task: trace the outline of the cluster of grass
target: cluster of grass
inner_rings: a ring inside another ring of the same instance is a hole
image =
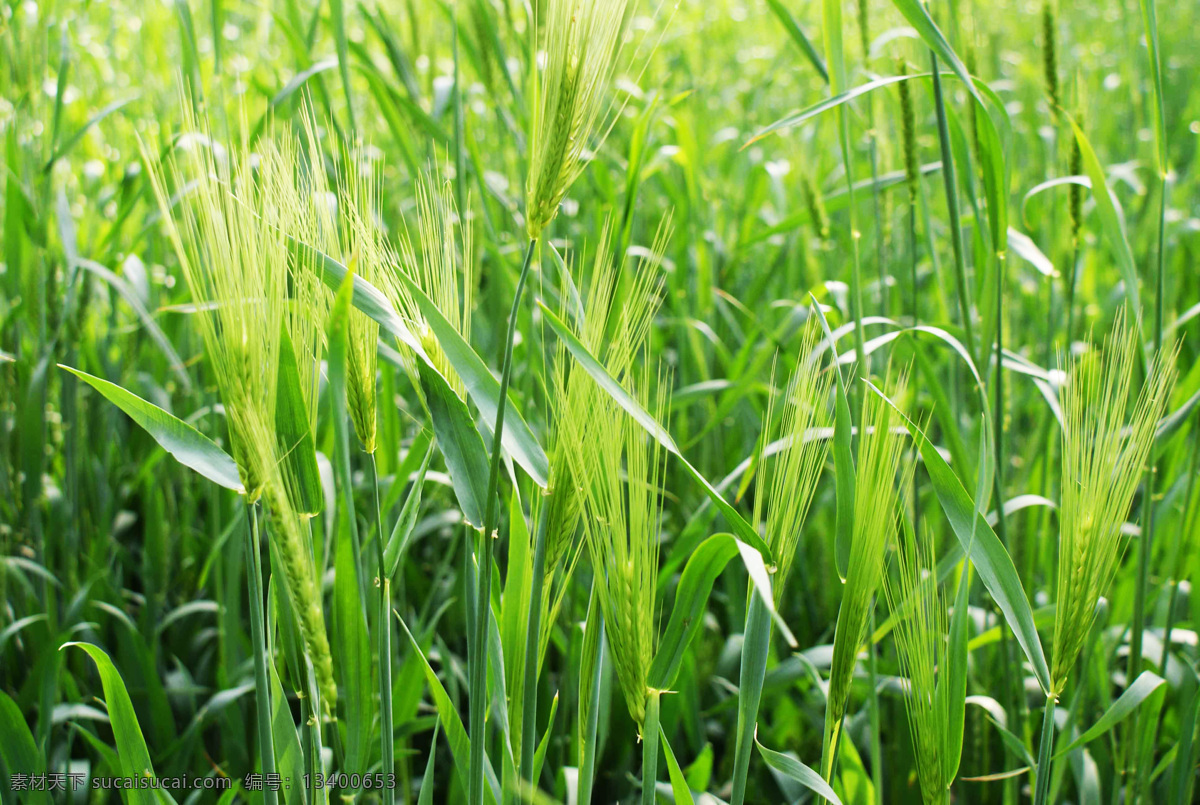
[[[407,0],[403,3],[191,0],[118,3],[8,3],[0,11],[0,792],[4,803],[67,800],[30,780],[60,774],[78,802],[107,801],[93,777],[189,778],[230,786],[125,791],[133,802],[779,802],[1192,802],[1200,756],[1200,600],[1191,587],[1200,566],[1200,227],[1198,7],[1139,2],[1084,5],[838,0]]]

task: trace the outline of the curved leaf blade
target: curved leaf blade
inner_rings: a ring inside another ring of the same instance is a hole
[[[323,510],[324,498],[316,456],[316,451],[309,421],[308,407],[303,392],[294,345],[285,325],[281,327],[275,415],[276,437],[285,465],[297,491],[298,513],[310,515],[318,514]]]
[[[124,776],[135,779],[154,778],[155,774],[143,734],[123,680],[107,654],[97,646],[89,643],[67,642],[59,650],[74,646],[85,651],[93,660],[99,672],[119,759]],[[150,792],[154,789],[128,789],[129,802],[138,803],[152,803],[169,799],[161,789],[157,790],[157,798]]]
[[[755,742],[763,758],[770,767],[801,785],[834,805],[842,805],[841,801],[833,790],[818,773],[797,759],[767,748],[755,737]]]
[[[415,282],[401,272],[400,276],[428,323],[447,358],[463,382],[468,394],[478,407],[485,421],[494,422],[499,394],[499,382],[474,350],[445,318],[433,302]],[[547,456],[524,420],[517,414],[511,400],[506,407],[506,426],[502,435],[502,442],[505,448],[538,485],[544,489],[548,483],[549,465]]]
[[[1164,679],[1149,671],[1144,671],[1134,681],[1091,727],[1066,746],[1055,752],[1055,759],[1094,740],[1107,732],[1129,716],[1158,689],[1165,683]]]
[[[211,481],[241,494],[245,492],[234,460],[213,442],[194,428],[164,410],[111,382],[59,363],[59,367],[82,379],[128,415],[178,461]]]

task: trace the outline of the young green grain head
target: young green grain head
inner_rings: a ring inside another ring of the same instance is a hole
[[[232,449],[250,503],[265,500],[272,541],[282,562],[286,588],[298,614],[302,636],[327,708],[334,710],[337,694],[307,526],[299,513],[297,485],[284,458],[287,446],[279,444],[275,423],[280,347],[285,327],[294,344],[310,421],[315,417],[320,308],[316,289],[293,259],[287,234],[302,230],[301,215],[306,203],[296,173],[297,160],[294,141],[264,139],[254,155],[244,143],[229,151],[217,145],[208,136],[188,138],[202,146],[181,154],[172,165],[175,183],[191,190],[177,212],[171,207],[163,174],[149,159],[151,181],[167,229],[198,311],[195,318],[211,362],[226,415]],[[190,131],[203,131],[197,119],[188,117]]]
[[[622,53],[627,19],[635,4],[629,0],[546,0],[544,70],[533,69],[532,125],[526,192],[526,226],[529,237],[535,240],[553,219],[564,194],[586,165],[588,150],[595,151],[611,129],[617,107],[609,93],[609,86]]]
[[[1100,356],[1090,352],[1073,363],[1061,395],[1065,423],[1062,439],[1062,462],[1059,557],[1051,693],[1058,697],[1091,627],[1099,598],[1106,592],[1122,552],[1121,527],[1130,509],[1152,447],[1157,423],[1163,412],[1174,381],[1174,353],[1156,358],[1126,420],[1132,383],[1140,346],[1137,326],[1130,327],[1121,312]]]
[[[898,429],[900,422],[896,411],[877,394],[864,394],[857,457],[852,535],[847,574],[837,621],[826,711],[826,736],[835,740],[845,711],[854,669],[869,619],[873,600],[883,575],[884,555],[888,545],[895,542],[900,512],[898,489],[907,487],[913,468],[912,461],[905,461],[905,438]],[[890,399],[900,401],[906,397],[906,376],[902,374],[894,384],[888,384]]]
[[[1053,4],[1053,0],[1044,0],[1041,11],[1042,33],[1043,78],[1052,116],[1057,120],[1060,103],[1060,96],[1058,76],[1056,24],[1056,14]]]
[[[246,148],[231,152],[208,137],[200,122],[189,115],[185,125],[193,133],[181,137],[169,169],[175,187],[188,187],[185,204],[172,208],[163,169],[143,152],[163,220],[198,312],[192,319],[201,333],[225,411],[231,449],[250,503],[257,501],[275,458],[274,433],[276,374],[280,335],[286,312],[288,251],[284,231],[286,211],[277,206],[254,175]],[[284,157],[276,154],[274,144],[265,143],[265,170],[273,171]]]
[[[586,542],[599,586],[599,594],[614,664],[630,715],[639,726],[644,723],[648,676],[656,645],[655,623],[660,495],[666,451],[608,395],[598,396],[593,408],[592,429],[573,456],[575,472],[585,492],[583,521]],[[634,392],[660,422],[667,407],[666,382],[660,377],[657,394],[651,397],[649,372],[644,372]]]
[[[583,503],[581,489],[575,477],[571,454],[579,450],[579,439],[592,439],[594,408],[604,405],[601,391],[589,374],[578,367],[560,342],[555,354],[550,405],[553,425],[549,436],[550,476],[544,505],[549,506],[545,566],[550,583],[545,586],[543,608],[553,614],[569,580],[577,552],[572,551]],[[662,274],[660,267],[671,225],[667,218],[660,227],[648,257],[638,260],[630,286],[618,311],[614,298],[620,272],[627,269],[613,260],[611,220],[605,220],[585,290],[582,321],[577,323],[579,337],[591,353],[602,357],[609,375],[622,380],[630,378],[636,360],[646,350],[652,322],[661,301]],[[544,644],[554,619],[542,618]]]
[[[319,133],[311,115],[306,114],[304,118],[309,186],[302,218],[304,230],[298,238],[342,262],[357,275],[373,285],[380,286],[392,254],[379,221],[378,168],[364,158],[362,149],[345,153],[337,163],[336,193],[326,171]],[[373,453],[376,446],[377,411],[376,390],[379,324],[362,312],[352,308],[347,325],[347,408],[356,433],[366,452]],[[297,280],[297,288],[304,291],[313,286],[307,295],[314,300],[309,305],[323,312],[320,321],[327,319],[330,293],[324,286],[318,266],[309,266],[303,278]]]
[[[830,233],[830,223],[820,191],[808,173],[801,171],[801,187],[805,203],[809,212],[810,223],[819,239],[823,243],[828,240]]]
[[[389,251],[382,260],[385,270],[381,279],[382,288],[399,311],[412,325],[431,361],[459,397],[466,399],[465,387],[429,327],[424,316],[399,276],[402,272],[429,297],[442,315],[464,340],[470,342],[471,318],[476,280],[471,229],[456,207],[451,183],[443,181],[436,170],[418,177],[415,196],[417,223],[416,249],[407,234],[400,240],[399,254]]]
[[[908,80],[897,83],[901,109],[901,131],[906,183],[910,205],[915,205],[919,180],[915,128],[915,114],[911,88]],[[907,62],[899,58],[897,65],[898,75],[907,75]]]
[[[905,707],[916,760],[917,775],[925,802],[931,805],[949,801],[945,782],[943,742],[949,716],[946,697],[937,695],[937,674],[946,659],[948,624],[946,602],[937,582],[932,532],[927,526],[919,538],[908,528],[896,552],[896,572],[887,575],[884,587],[889,607],[897,618],[893,631],[901,668],[909,683]]]
[[[857,7],[857,24],[860,41],[860,45],[864,64],[869,63],[870,45],[870,33],[869,0],[858,0]]]
[[[1082,226],[1082,209],[1084,189],[1080,184],[1072,183],[1069,188],[1069,214],[1071,230],[1072,245],[1077,247]],[[1072,142],[1069,165],[1069,171],[1071,176],[1080,176],[1084,174],[1081,151],[1079,145],[1078,139],[1072,137]],[[1076,114],[1076,120],[1081,127],[1084,125],[1081,112]]]
[[[828,400],[833,376],[831,371],[822,371],[818,362],[809,359],[822,333],[814,320],[804,330],[795,367],[783,394],[783,411],[776,423],[774,396],[769,401],[764,424],[764,436],[782,440],[784,444],[774,457],[771,472],[764,481],[767,489],[755,499],[755,521],[760,522],[759,512],[764,496],[767,500],[765,538],[777,565],[772,583],[776,606],[781,601],[799,540],[801,528],[812,500],[829,447],[828,439],[813,438],[815,429],[829,425]]]

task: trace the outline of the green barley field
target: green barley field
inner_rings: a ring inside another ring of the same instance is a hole
[[[1200,5],[1194,2],[1022,0],[4,0],[0,7],[0,793],[3,803],[732,803],[1195,803],[1200,697],[1200,173]]]

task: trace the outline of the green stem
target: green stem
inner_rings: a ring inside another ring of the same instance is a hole
[[[646,713],[642,730],[643,756],[642,783],[641,801],[642,805],[656,805],[656,792],[657,766],[659,750],[660,706],[661,692],[651,689],[647,692]]]
[[[741,805],[744,801],[756,722],[770,649],[771,619],[763,600],[756,590],[751,589],[744,631],[739,679],[738,718],[731,805]]]
[[[380,700],[381,746],[382,771],[385,781],[381,792],[383,805],[392,805],[395,800],[395,790],[390,784],[395,772],[395,756],[392,697],[390,607],[390,580],[386,577],[383,522],[381,511],[377,463],[373,451],[369,455],[373,489],[376,524],[376,556],[379,579],[379,593],[377,618],[378,642],[378,679]]]
[[[1075,318],[1074,313],[1074,301],[1077,281],[1079,251],[1078,242],[1073,246],[1071,261],[1068,272],[1068,284],[1066,297],[1067,317],[1066,346],[1067,355],[1069,354],[1074,333]]]
[[[1043,720],[1041,737],[1039,747],[1038,765],[1036,771],[1036,785],[1034,799],[1034,805],[1043,805],[1048,801],[1049,787],[1051,776],[1052,755],[1054,739],[1054,715],[1056,708],[1055,696],[1050,695],[1047,699]]]
[[[872,777],[878,803],[882,802],[883,780],[883,754],[882,750],[876,653],[874,644],[869,637],[876,631],[876,621],[874,607],[872,607],[869,619],[869,631],[867,637],[867,659],[869,683],[870,687],[869,704],[870,747],[872,767]]]
[[[545,561],[549,506],[548,499],[543,500],[540,509],[533,562],[529,613],[526,638],[522,700],[520,779],[529,782],[535,789],[538,781],[532,780],[536,743],[537,687],[540,652],[540,638],[545,568]]]
[[[593,591],[585,628],[598,630],[590,683],[586,689],[588,693],[587,719],[582,740],[581,756],[577,786],[576,805],[590,805],[595,772],[595,761],[600,748],[597,743],[597,737],[600,717],[603,668],[606,660],[605,653],[605,624],[597,593]]]
[[[1171,592],[1168,600],[1166,626],[1164,631],[1162,655],[1160,661],[1159,675],[1165,678],[1170,645],[1175,622],[1175,615],[1180,579],[1184,572],[1183,563],[1185,548],[1191,540],[1185,537],[1175,540],[1174,553],[1170,567],[1172,577]],[[1195,516],[1193,510],[1197,464],[1200,459],[1200,428],[1193,428],[1193,447],[1182,516],[1184,526],[1183,535],[1195,534]]]
[[[490,607],[492,554],[498,515],[497,498],[504,420],[511,374],[513,339],[517,318],[537,239],[530,239],[517,284],[507,324],[501,377],[493,435],[481,552],[478,567],[474,628],[468,661],[470,673],[469,718],[470,756],[469,801],[472,805],[483,805],[485,737],[487,659],[486,652]]]
[[[257,722],[262,771],[264,776],[276,773],[273,738],[271,698],[267,674],[267,652],[265,640],[265,623],[259,529],[256,504],[248,504],[246,508],[249,521],[249,533],[246,545],[250,606],[251,636],[253,643]],[[274,805],[277,801],[277,792],[264,787],[263,795],[265,805]]]
[[[1135,678],[1141,664],[1145,610],[1146,590],[1151,552],[1154,521],[1153,501],[1156,489],[1156,473],[1152,459],[1145,472],[1143,497],[1142,534],[1139,543],[1133,618],[1131,625],[1131,639],[1128,671],[1130,680]],[[1154,348],[1155,356],[1162,353],[1163,290],[1163,247],[1166,195],[1166,183],[1165,178],[1160,181],[1160,215],[1158,237],[1158,258],[1155,307]]]
[[[931,53],[931,69],[937,115],[937,122],[942,165],[942,173],[949,216],[956,273],[956,286],[960,312],[965,334],[966,348],[973,361],[978,357],[975,350],[973,326],[967,288],[963,235],[957,193],[957,175],[954,163],[937,57]]]

